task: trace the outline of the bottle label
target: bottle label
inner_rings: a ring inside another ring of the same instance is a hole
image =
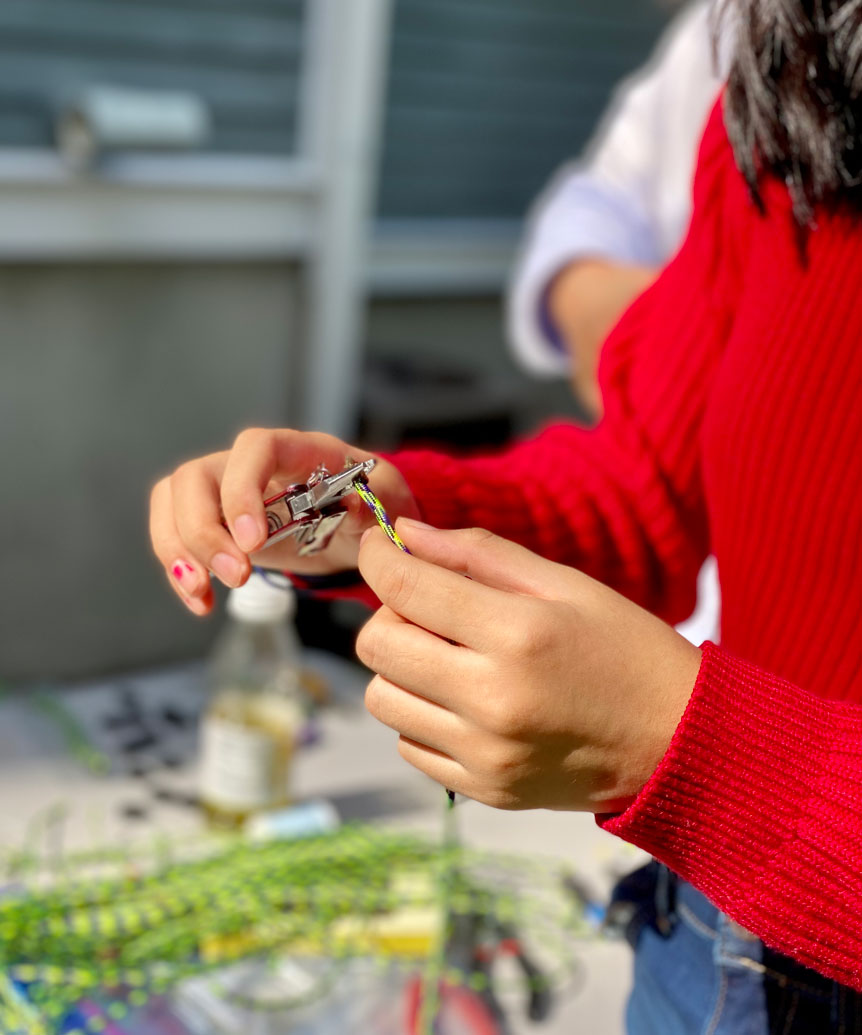
[[[261,732],[218,717],[206,717],[202,724],[200,793],[204,803],[236,811],[248,811],[269,806],[285,788],[275,788],[274,783],[280,771],[277,755],[279,746],[273,738]]]

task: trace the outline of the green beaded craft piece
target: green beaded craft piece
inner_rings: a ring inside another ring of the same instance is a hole
[[[475,852],[458,845],[437,845],[419,837],[351,824],[329,834],[300,841],[254,844],[239,838],[182,842],[168,850],[162,840],[151,851],[92,864],[98,854],[66,858],[62,878],[37,872],[19,873],[20,890],[8,890],[0,902],[0,1029],[7,1035],[56,1035],[77,1003],[98,992],[111,998],[110,1013],[85,1021],[80,1035],[93,1035],[147,1002],[150,997],[167,993],[189,977],[215,973],[240,960],[298,956],[326,960],[331,972],[311,994],[321,996],[331,990],[342,960],[375,954],[373,933],[380,917],[415,908],[439,911],[441,937],[445,937],[442,912],[480,914],[490,921],[516,925],[525,944],[545,961],[545,970],[557,986],[572,975],[574,944],[588,932],[579,905],[565,892],[562,872],[549,864]],[[417,960],[415,952],[403,956],[454,985],[478,977],[448,970],[437,944]],[[400,954],[376,950],[387,966]],[[292,1001],[277,1003],[278,1010],[302,1004]]]

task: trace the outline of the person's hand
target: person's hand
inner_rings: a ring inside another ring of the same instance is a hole
[[[548,299],[550,314],[568,349],[572,360],[571,382],[575,393],[595,418],[601,415],[601,395],[598,383],[598,365],[602,346],[609,333],[630,303],[653,282],[658,272],[655,268],[609,262],[598,259],[581,259],[564,268],[555,278],[550,288]]]
[[[287,484],[304,482],[322,462],[333,474],[343,469],[348,456],[358,461],[374,455],[327,435],[286,430],[250,429],[241,433],[230,450],[186,462],[156,484],[151,493],[150,532],[154,552],[164,566],[172,587],[192,612],[202,615],[212,610],[213,598],[210,571],[229,587],[241,586],[249,576],[252,564],[306,574],[328,573],[356,567],[361,533],[374,522],[374,517],[354,493],[344,499],[349,512],[324,552],[299,558],[291,536],[257,554],[266,539],[266,521],[263,500],[282,491]],[[369,483],[394,519],[397,515],[418,516],[418,509],[404,479],[393,465],[379,459]]]
[[[620,811],[635,797],[663,757],[695,684],[701,653],[669,626],[615,592],[577,571],[545,560],[519,546],[480,530],[442,531],[403,519],[396,526],[413,556],[397,552],[383,534],[372,530],[363,539],[358,566],[383,605],[360,632],[356,652],[375,674],[367,688],[366,705],[371,714],[400,734],[399,752],[409,762],[446,787],[486,804],[505,809],[543,808],[601,813]]]

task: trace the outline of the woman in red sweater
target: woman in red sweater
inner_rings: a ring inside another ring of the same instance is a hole
[[[862,1021],[862,908],[862,495],[858,444],[862,439],[862,224],[862,6],[858,0],[740,0],[739,43],[728,86],[705,131],[696,178],[694,214],[687,240],[661,277],[626,313],[605,346],[601,379],[606,416],[595,430],[559,424],[497,456],[456,460],[430,452],[405,452],[381,461],[371,478],[413,554],[399,555],[358,509],[324,555],[301,563],[284,544],[253,561],[314,574],[358,566],[383,605],[360,636],[359,654],[377,674],[368,688],[368,708],[400,733],[401,755],[446,786],[497,807],[590,810],[607,829],[649,851],[679,876],[677,916],[702,937],[704,958],[652,930],[642,937],[630,1029],[639,1032],[851,1031]],[[241,435],[231,450],[187,463],[153,489],[153,544],[181,598],[199,615],[212,607],[210,571],[232,586],[244,581],[266,532],[261,500],[270,485],[300,480],[321,461],[338,470],[346,457],[371,455],[326,436],[254,429]],[[711,549],[719,561],[723,606],[721,645],[693,648],[667,624],[689,614],[699,565]],[[699,990],[700,1004],[672,987],[638,996],[673,961],[699,972],[675,983]],[[734,1018],[733,984],[744,977],[760,989],[751,1028]]]

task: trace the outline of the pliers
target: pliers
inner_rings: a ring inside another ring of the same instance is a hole
[[[327,468],[321,464],[310,476],[307,483],[291,484],[277,495],[264,500],[267,524],[267,538],[262,550],[289,536],[294,536],[297,540],[299,556],[306,556],[324,550],[347,513],[344,500],[358,483],[367,483],[368,476],[378,462],[373,457],[357,463],[348,458],[344,469],[336,474],[330,474]]]

